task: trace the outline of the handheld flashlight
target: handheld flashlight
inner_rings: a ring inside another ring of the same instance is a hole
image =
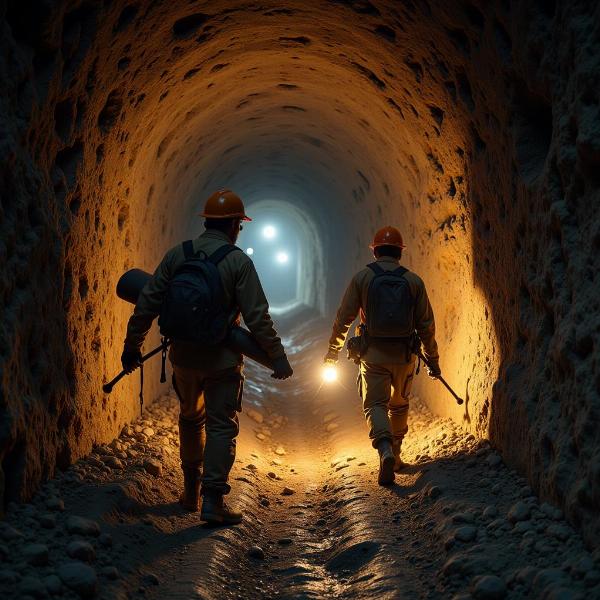
[[[323,366],[322,374],[322,378],[325,383],[331,383],[337,380],[337,375],[338,375],[336,366],[332,364],[327,364]]]

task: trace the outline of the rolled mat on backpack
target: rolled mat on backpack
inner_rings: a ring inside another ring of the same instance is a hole
[[[266,367],[272,369],[273,367],[272,362],[265,351],[260,346],[249,331],[239,326],[232,326],[225,342],[226,346],[235,352],[240,353]],[[152,275],[140,269],[131,269],[121,276],[117,284],[116,292],[118,297],[132,304],[136,304],[140,293]]]

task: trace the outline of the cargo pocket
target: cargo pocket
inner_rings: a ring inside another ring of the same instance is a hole
[[[414,375],[414,369],[407,377],[404,383],[403,389],[402,392],[402,397],[407,399],[410,394],[412,387]]]
[[[233,412],[242,412],[242,402],[244,383],[245,378],[242,374],[229,375],[225,380],[221,380],[227,382],[227,386],[232,385],[229,389],[228,395],[230,399],[228,405]]]

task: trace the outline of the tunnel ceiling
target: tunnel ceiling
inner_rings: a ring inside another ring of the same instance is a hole
[[[168,247],[187,235],[206,196],[219,186],[232,187],[250,201],[279,197],[305,209],[323,237],[328,307],[331,312],[350,273],[369,259],[367,244],[375,229],[390,222],[400,227],[408,243],[405,261],[425,278],[437,316],[443,367],[469,398],[466,416],[448,406],[430,386],[420,390],[434,409],[491,438],[543,493],[564,503],[572,519],[579,522],[600,499],[600,482],[589,466],[594,434],[586,424],[599,408],[600,378],[594,356],[598,303],[592,287],[600,241],[597,219],[585,218],[590,204],[598,206],[598,7],[550,2],[411,2],[336,0],[325,2],[8,2],[3,10],[2,181],[2,296],[7,317],[2,324],[2,406],[8,424],[0,437],[0,455],[8,478],[6,498],[27,496],[47,474],[114,436],[133,415],[135,382],[130,381],[119,396],[103,397],[99,391],[103,375],[116,369],[129,308],[113,298],[118,275],[134,265],[151,270]],[[45,450],[41,453],[36,437],[42,435]],[[585,380],[576,395],[572,383]]]

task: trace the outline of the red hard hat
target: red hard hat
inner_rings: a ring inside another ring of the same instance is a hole
[[[206,218],[219,219],[238,218],[245,221],[252,221],[245,213],[244,205],[240,197],[230,190],[223,189],[217,191],[210,196],[206,202],[204,210],[200,215]]]
[[[391,246],[395,246],[399,248],[405,248],[402,236],[399,230],[392,226],[388,226],[378,230],[375,234],[374,239],[370,247],[373,250],[378,247],[387,245]]]

